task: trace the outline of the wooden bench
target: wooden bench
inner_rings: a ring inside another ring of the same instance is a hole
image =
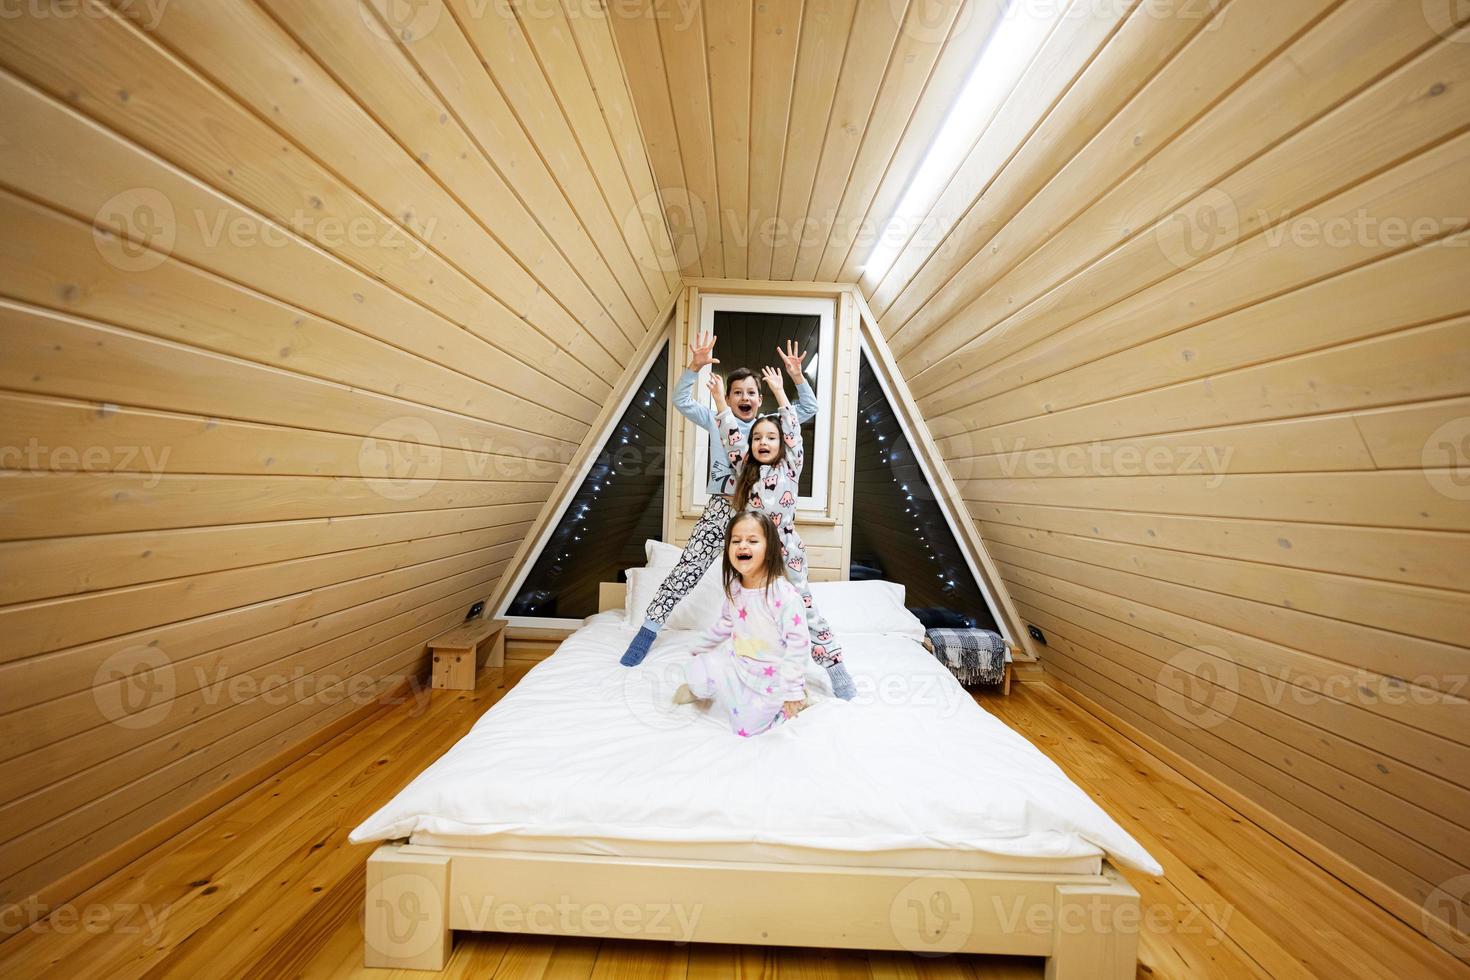
[[[1020,651],[1010,642],[1006,640],[1007,661],[1004,667],[1003,679],[1001,683],[1003,696],[1008,696],[1011,688],[1014,661]],[[935,648],[931,640],[926,636],[922,642],[925,649],[932,655],[936,653]]]
[[[443,633],[429,641],[428,646],[432,656],[432,688],[446,690],[471,690],[475,689],[478,667],[483,666],[497,671],[496,687],[504,687],[505,621],[496,619],[477,619],[470,620]],[[479,651],[488,645],[487,652],[482,658]]]

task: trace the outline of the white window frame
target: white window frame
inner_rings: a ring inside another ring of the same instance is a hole
[[[812,474],[812,494],[798,498],[798,510],[830,515],[830,473],[832,467],[836,346],[836,299],[832,297],[815,297],[700,294],[700,333],[715,333],[714,322],[716,312],[742,312],[818,316],[820,321],[816,380],[818,412],[815,422],[815,447],[806,447],[806,463]],[[691,424],[695,434],[693,461],[688,480],[692,482],[689,499],[698,512],[709,501],[708,484],[710,437],[706,431]],[[714,407],[705,383],[712,368],[704,367],[694,390],[697,402]],[[740,365],[722,363],[719,367],[729,370]],[[763,364],[746,365],[758,371]],[[795,392],[790,392],[791,401],[795,405]]]

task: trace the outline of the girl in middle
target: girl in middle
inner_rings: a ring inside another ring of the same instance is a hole
[[[853,683],[842,662],[842,650],[827,622],[814,606],[808,582],[807,556],[795,523],[800,477],[805,462],[800,423],[788,399],[780,373],[769,366],[761,374],[780,407],[776,416],[766,416],[752,424],[746,437],[729,408],[718,380],[711,378],[710,387],[717,409],[717,430],[733,467],[722,490],[732,496],[731,505],[736,514],[748,511],[767,514],[776,528],[786,574],[802,595],[812,644],[811,658],[826,669],[835,695],[849,701],[855,694]]]
[[[721,616],[706,635],[704,648],[686,666],[687,682],[675,692],[674,702],[712,701],[737,736],[756,736],[795,716],[805,705],[805,671],[810,645],[804,601],[786,575],[774,524],[766,514],[746,512],[737,516],[728,526],[725,539],[724,576],[725,600]]]

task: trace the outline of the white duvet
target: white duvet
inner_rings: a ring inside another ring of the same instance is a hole
[[[847,853],[912,849],[979,852],[1006,857],[1081,858],[1105,853],[1119,863],[1155,875],[1163,873],[1157,862],[1035,747],[978,706],[950,674],[911,637],[844,633],[845,657],[860,694],[852,703],[833,699],[823,670],[808,668],[810,706],[794,720],[756,738],[739,738],[699,706],[669,703],[697,634],[666,630],[643,665],[629,670],[616,662],[633,634],[618,613],[596,616],[493,706],[465,737],[350,835],[353,843],[407,837],[415,833],[579,838],[617,841],[778,845]]]

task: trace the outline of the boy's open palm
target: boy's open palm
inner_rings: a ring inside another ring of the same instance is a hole
[[[803,365],[808,353],[801,351],[795,340],[787,342],[785,349],[778,345],[777,352],[783,363],[788,374],[795,384],[799,385],[804,382]]]
[[[704,366],[721,363],[712,354],[717,338],[714,334],[700,333],[689,346],[691,358],[689,365],[690,370],[698,371]]]

